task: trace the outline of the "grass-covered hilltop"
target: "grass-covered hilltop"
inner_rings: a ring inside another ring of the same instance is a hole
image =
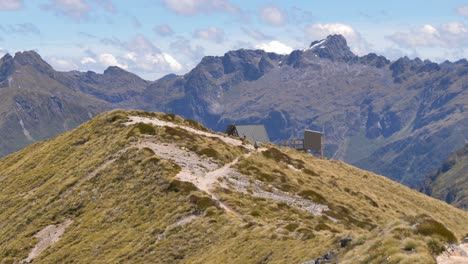
[[[305,263],[313,263],[318,258],[329,258],[332,263],[435,263],[435,257],[447,244],[459,242],[468,232],[468,213],[396,183],[386,178],[337,161],[319,159],[298,151],[273,145],[262,145],[258,151],[240,140],[212,132],[195,122],[168,114],[118,110],[103,114],[73,130],[48,141],[37,143],[0,160],[0,263]]]

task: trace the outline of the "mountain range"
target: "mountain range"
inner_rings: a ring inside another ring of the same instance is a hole
[[[373,53],[359,57],[351,52],[344,37],[333,34],[325,39],[312,42],[308,48],[283,55],[256,50],[238,50],[228,52],[222,56],[207,56],[192,70],[184,75],[168,75],[156,81],[148,81],[117,67],[110,67],[102,74],[91,72],[57,72],[34,51],[18,52],[15,56],[5,55],[0,61],[0,134],[3,139],[0,143],[0,155],[7,155],[35,141],[45,139],[68,130],[104,111],[117,108],[170,112],[198,121],[213,130],[223,131],[228,123],[245,124],[264,123],[271,139],[277,143],[290,138],[300,138],[304,129],[324,130],[327,157],[343,160],[360,167],[386,176],[405,185],[417,187],[422,185],[426,176],[442,164],[452,152],[464,145],[468,134],[467,117],[464,111],[468,103],[468,61],[435,63],[427,60],[401,58],[393,62]]]
[[[468,213],[376,174],[356,168],[341,161],[320,159],[300,151],[271,144],[261,144],[258,150],[240,139],[213,132],[196,122],[171,114],[116,110],[100,114],[77,128],[46,141],[36,143],[0,160],[0,263],[276,263],[440,263],[441,258],[447,258],[446,245],[460,242],[468,232]],[[449,259],[459,258],[466,263],[467,257],[460,254]]]

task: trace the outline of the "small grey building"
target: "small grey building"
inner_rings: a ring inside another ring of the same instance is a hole
[[[257,140],[260,142],[267,143],[265,142],[270,142],[270,140],[264,125],[228,125],[225,133],[231,136],[237,136],[241,138],[245,138],[251,142],[255,142]]]
[[[308,152],[311,151],[312,153],[320,155],[323,159],[323,132],[316,131],[310,130],[304,130],[304,136],[303,149]]]

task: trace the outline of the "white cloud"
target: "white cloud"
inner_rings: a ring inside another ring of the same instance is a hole
[[[105,59],[107,67],[111,63],[120,67],[125,65],[125,69],[143,74],[149,73],[153,75],[160,73],[164,74],[177,72],[178,73],[185,69],[173,56],[166,52],[163,52],[144,36],[142,35],[138,35],[127,41],[122,41],[116,38],[110,39],[101,39],[102,43],[116,47],[124,53],[119,57],[119,61],[114,60],[110,57]],[[99,61],[103,64],[104,60],[100,58]],[[121,66],[117,65],[118,62]]]
[[[179,15],[190,16],[204,13],[223,12],[235,13],[239,12],[239,9],[233,5],[227,0],[161,0],[165,6]]]
[[[144,52],[160,52],[159,48],[158,48],[150,41],[145,37],[142,35],[138,35],[132,39],[126,43],[125,42],[126,49],[131,50],[137,52],[137,51]]]
[[[468,5],[462,5],[464,6],[460,6],[457,8],[457,12],[460,16],[467,17],[468,17]]]
[[[0,11],[8,11],[21,9],[23,5],[22,0],[0,0]]]
[[[57,15],[61,15],[70,17],[77,20],[82,20],[87,18],[91,9],[87,2],[80,0],[51,0],[49,4],[43,5],[44,9],[53,11]]]
[[[288,46],[287,45],[276,40],[274,40],[267,43],[265,43],[259,44],[254,47],[257,49],[261,49],[267,52],[272,52],[280,54],[290,54],[293,50],[293,48]]]
[[[127,53],[125,56],[125,58],[131,61],[135,62],[137,58],[136,59],[137,55],[135,52],[130,52],[131,53]]]
[[[425,25],[419,28],[410,29],[409,31],[402,32],[398,32],[386,37],[401,47],[405,48],[428,47],[457,48],[464,48],[468,43],[468,28],[464,23],[458,22],[450,22],[437,26],[429,25]]]
[[[114,55],[107,53],[102,53],[104,54],[100,54],[98,59],[101,64],[107,67],[110,66],[117,66],[124,69],[128,69],[128,65],[119,63],[115,57],[114,56]]]
[[[163,24],[155,26],[154,31],[159,35],[164,37],[173,35],[174,33],[171,27],[167,24]]]
[[[271,39],[271,36],[269,36],[258,30],[245,28],[246,27],[242,27],[242,31],[247,35],[252,38],[258,41],[262,40]]]
[[[170,43],[171,48],[172,52],[173,52],[179,55],[185,56],[191,62],[197,62],[197,63],[202,59],[205,54],[205,50],[203,46],[199,45],[192,46],[193,42],[192,42],[187,39],[183,37],[176,37],[178,38],[174,41]]]
[[[93,58],[89,57],[85,57],[81,59],[80,63],[83,64],[95,64],[97,61]]]
[[[0,25],[0,31],[2,31],[7,34],[17,34],[21,35],[28,34],[40,34],[40,31],[34,24],[30,23],[23,23],[21,24],[14,24]]]
[[[285,13],[277,7],[273,6],[268,6],[263,8],[262,8],[260,12],[260,16],[263,22],[275,26],[281,26],[285,24],[287,20],[286,17]]]
[[[224,40],[224,32],[222,29],[215,27],[209,27],[209,28],[201,30],[196,30],[193,35],[195,38],[199,38],[216,42],[217,43],[222,43]]]
[[[96,8],[100,8],[107,12],[112,13],[117,13],[117,9],[111,0],[92,0],[94,1],[86,0],[49,0],[47,4],[41,6],[44,10],[52,12],[59,16],[64,16],[79,21],[89,19],[90,15]]]
[[[344,24],[338,23],[326,24],[322,24],[318,23],[320,24],[314,24],[310,25],[306,28],[306,32],[310,37],[314,37],[316,39],[322,39],[327,37],[328,35],[337,34],[343,35],[345,38],[349,39],[358,38],[358,34],[356,32],[351,26]]]
[[[59,58],[55,57],[50,57],[48,60],[54,68],[55,69],[61,71],[66,71],[75,70],[78,68],[76,64],[70,59]]]
[[[181,64],[173,57],[169,54],[165,53],[158,54],[147,54],[139,58],[137,66],[141,69],[147,72],[155,71],[172,72],[180,72],[183,68]]]
[[[359,55],[362,55],[368,53],[370,48],[369,45],[353,27],[349,25],[340,23],[336,23],[322,24],[318,23],[316,24],[312,24],[306,27],[305,32],[306,37],[312,40],[318,40],[326,38],[329,35],[337,34],[341,35],[346,38],[348,44],[353,52]]]

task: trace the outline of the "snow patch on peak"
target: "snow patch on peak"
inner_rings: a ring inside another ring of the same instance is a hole
[[[303,51],[310,50],[320,46],[321,45],[327,40],[325,39],[322,40],[313,42],[309,47],[309,48],[304,49]]]

